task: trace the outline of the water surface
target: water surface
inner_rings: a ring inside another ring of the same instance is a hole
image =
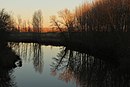
[[[0,55],[1,59],[0,68],[0,87],[128,87],[129,85],[129,75],[127,74],[123,74],[118,73],[117,68],[118,67],[110,63],[100,60],[100,58],[96,58],[93,56],[85,53],[81,53],[77,51],[70,50],[65,47],[47,46],[35,43],[9,43],[8,47],[1,47],[2,50],[0,50],[1,54]]]
[[[71,82],[66,83],[66,82],[60,80],[59,77],[55,76],[53,76],[51,70],[52,72],[51,68],[53,67],[49,66],[52,64],[53,60],[52,58],[57,56],[58,53],[62,47],[47,46],[41,45],[34,43],[21,43],[18,45],[18,49],[16,46],[13,48],[18,55],[20,55],[20,57],[22,60],[23,66],[19,68],[17,68],[13,71],[16,71],[12,74],[15,75],[15,82],[16,82],[18,87],[44,87],[42,86],[49,87],[75,87],[75,83]]]

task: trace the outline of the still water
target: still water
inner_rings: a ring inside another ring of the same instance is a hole
[[[1,47],[2,51],[0,49],[1,55],[0,53],[1,61],[2,61],[0,65],[0,87],[127,87],[130,85],[129,76],[126,74],[120,75],[122,74],[117,73],[117,67],[92,56],[85,53],[81,53],[77,51],[70,50],[64,47],[48,46],[43,45],[35,43],[10,43],[9,42],[8,47]]]

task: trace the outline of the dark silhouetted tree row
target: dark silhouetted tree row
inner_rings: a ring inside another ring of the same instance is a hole
[[[89,4],[86,2],[84,3],[78,7],[76,7],[75,12],[70,12],[69,10],[65,9],[64,11],[60,11],[59,17],[60,19],[56,21],[52,23],[53,25],[57,26],[57,29],[62,29],[59,27],[66,28],[66,29],[68,32],[75,31],[83,31],[81,32],[88,31],[92,31],[109,32],[129,32],[130,30],[130,1],[128,0],[95,0],[93,3]],[[54,21],[54,19],[52,20]]]
[[[76,19],[78,24],[76,24],[80,27],[81,31],[93,31],[110,32],[116,31],[121,32],[129,32],[130,28],[130,1],[128,0],[98,0],[96,1],[92,4],[90,6],[86,3],[83,4],[83,5],[76,9]]]

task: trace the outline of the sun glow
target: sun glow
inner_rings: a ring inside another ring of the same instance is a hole
[[[22,19],[22,20],[31,21],[32,21],[32,16],[35,11],[39,9],[41,9],[41,11],[43,12],[43,16],[44,22],[43,20],[44,26],[45,27],[50,27],[51,23],[50,25],[50,16],[55,15],[57,15],[57,12],[66,8],[72,11],[75,11],[73,10],[77,7],[76,6],[80,5],[85,2],[91,3],[93,3],[91,2],[95,0],[0,0],[0,4],[1,8],[3,8],[8,12],[12,12],[15,17],[16,21],[19,15],[20,15]]]

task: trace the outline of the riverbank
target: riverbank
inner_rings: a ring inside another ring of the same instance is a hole
[[[112,33],[106,32],[83,32],[85,33],[77,32],[72,32],[69,37],[69,34],[67,33],[37,33],[29,32],[31,33],[23,32],[20,33],[16,32],[17,33],[13,32],[15,33],[10,33],[8,37],[7,41],[12,42],[23,42],[34,43],[38,43],[46,45],[63,46],[68,47],[66,48],[76,50],[81,52],[85,52],[92,55],[96,56],[102,59],[108,60],[112,60],[113,61],[119,59],[117,60],[124,58],[129,58],[130,56],[129,54],[130,50],[130,33],[124,32],[110,32]]]
[[[90,55],[94,56],[103,60],[108,61],[112,63],[118,62],[122,69],[127,68],[125,67],[129,68],[124,70],[128,70],[130,67],[128,67],[126,66],[130,66],[130,46],[130,33],[124,32],[125,33],[117,32],[110,32],[112,33],[106,32],[83,32],[85,33],[77,32],[72,32],[69,37],[69,34],[67,33],[37,33],[29,32],[31,33],[24,32],[20,33],[10,33],[8,36],[7,41],[10,42],[22,42],[33,43],[37,43],[47,45],[59,46],[63,46],[70,50],[74,50],[82,53],[86,53]]]
[[[119,48],[121,49],[127,47],[125,48],[129,48],[130,46],[130,33],[124,32],[125,33],[121,32],[123,33],[115,32],[110,32],[112,33],[106,32],[86,32],[88,33],[84,32],[85,33],[79,32],[74,32],[70,33],[70,37],[69,35],[66,31],[66,33],[37,33],[29,32],[31,33],[25,32],[15,32],[17,33],[13,32],[15,33],[10,33],[8,36],[7,41],[14,42],[33,42],[43,44],[53,45],[54,43],[54,45],[65,46],[71,46],[75,45],[79,46],[78,45],[84,48],[86,47],[89,48],[97,48],[102,49],[109,48],[113,49],[113,47],[115,48]]]

